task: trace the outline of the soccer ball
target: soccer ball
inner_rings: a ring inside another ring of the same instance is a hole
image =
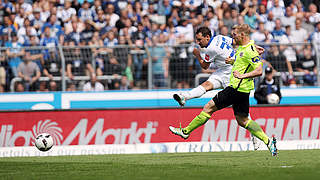
[[[38,135],[37,136],[35,139],[35,146],[41,151],[47,151],[51,149],[53,145],[53,139],[51,135],[46,133],[42,133]]]
[[[270,93],[272,94],[267,95],[267,100],[269,104],[279,104],[280,99],[278,95],[274,93]]]

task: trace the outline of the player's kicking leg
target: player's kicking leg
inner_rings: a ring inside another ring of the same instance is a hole
[[[213,88],[213,84],[208,81],[205,82],[189,91],[180,93],[178,95],[178,93],[173,95],[174,100],[176,100],[179,104],[180,106],[184,106],[187,100],[188,100],[201,97],[204,94],[208,91],[212,90]]]
[[[236,118],[237,120],[239,125],[247,129],[251,134],[259,139],[266,144],[272,156],[277,156],[278,152],[276,145],[277,142],[275,137],[272,138],[272,139],[267,136],[257,122],[254,121],[248,118],[251,116],[245,117],[237,116],[236,114]]]

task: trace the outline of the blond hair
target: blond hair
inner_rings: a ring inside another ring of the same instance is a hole
[[[250,35],[251,29],[248,24],[240,24],[242,25],[237,25],[234,27],[232,28],[237,29],[238,33],[243,33],[248,36]]]

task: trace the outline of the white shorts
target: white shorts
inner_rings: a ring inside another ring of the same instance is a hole
[[[230,75],[228,72],[227,74],[222,72],[214,72],[208,79],[207,81],[211,82],[213,85],[213,89],[222,89],[226,88],[229,85]]]

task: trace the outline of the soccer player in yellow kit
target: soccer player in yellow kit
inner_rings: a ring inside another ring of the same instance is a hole
[[[254,41],[250,41],[250,27],[246,24],[241,25],[237,25],[232,35],[234,39],[239,46],[235,55],[235,59],[227,58],[225,62],[233,65],[230,80],[230,85],[221,91],[211,100],[205,105],[202,112],[191,121],[187,127],[183,128],[177,128],[170,126],[169,128],[171,132],[185,139],[188,138],[191,132],[208,121],[214,112],[229,106],[232,105],[235,117],[239,125],[245,128],[266,144],[272,156],[276,156],[278,151],[276,147],[276,139],[273,137],[272,139],[268,137],[257,123],[249,118],[249,99],[250,91],[254,89],[254,85],[253,78],[262,75],[262,63],[258,52],[255,47]]]

